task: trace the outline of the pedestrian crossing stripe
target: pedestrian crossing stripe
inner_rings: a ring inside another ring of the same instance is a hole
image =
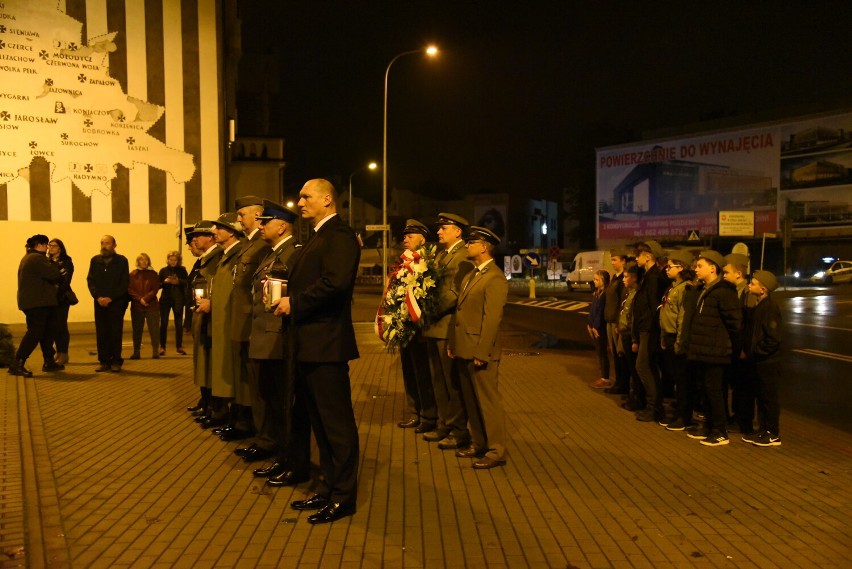
[[[571,312],[580,311],[583,313],[588,313],[589,302],[542,299],[523,299],[510,303],[513,304],[536,307]],[[585,312],[581,310],[585,308]]]

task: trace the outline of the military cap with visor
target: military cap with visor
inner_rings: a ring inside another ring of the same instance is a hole
[[[258,196],[251,195],[247,196],[243,196],[236,198],[235,203],[235,211],[249,206],[263,206],[265,200]]]
[[[501,241],[499,237],[488,228],[477,226],[471,226],[469,229],[468,235],[465,240],[468,243],[475,241],[484,241],[489,243],[494,246],[499,245]]]
[[[429,237],[429,231],[426,225],[415,219],[408,219],[404,228],[402,232],[404,234],[419,234],[425,237]]]
[[[264,208],[262,214],[255,218],[262,223],[275,219],[282,220],[292,224],[300,216],[293,208],[268,200],[264,199],[262,204]]]
[[[467,229],[470,225],[469,221],[465,218],[461,216],[455,214],[449,213],[439,213],[438,216],[437,225],[455,225],[463,229]]]

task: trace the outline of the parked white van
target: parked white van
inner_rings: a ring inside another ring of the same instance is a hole
[[[593,291],[593,277],[595,272],[602,269],[607,270],[612,276],[615,272],[611,262],[611,252],[608,250],[597,250],[578,253],[570,263],[566,277],[566,283],[569,290],[573,290],[578,287],[583,287]]]

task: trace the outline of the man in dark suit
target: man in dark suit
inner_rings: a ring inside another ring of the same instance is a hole
[[[462,281],[473,266],[466,258],[463,236],[470,223],[464,218],[453,213],[440,213],[438,221],[438,242],[445,249],[437,255],[437,263],[445,268],[437,292],[439,296],[437,314],[432,315],[433,323],[423,332],[426,339],[434,394],[437,407],[438,422],[436,430],[423,434],[426,441],[438,441],[438,447],[443,450],[465,448],[471,442],[467,425],[468,417],[463,398],[459,388],[458,372],[447,354],[447,341],[451,316],[456,308]]]
[[[352,296],[360,257],[360,248],[353,230],[336,213],[337,192],[331,183],[321,178],[307,181],[300,192],[299,206],[302,217],[312,225],[312,235],[294,261],[290,271],[289,296],[282,298],[276,309],[276,314],[290,315],[296,336],[296,399],[306,405],[319,448],[321,469],[324,476],[324,488],[311,498],[292,502],[291,507],[297,510],[320,510],[308,518],[309,524],[327,523],[355,513],[356,505],[359,440],[351,400],[348,361],[359,357],[351,315]]]
[[[504,273],[493,260],[492,251],[501,241],[490,229],[472,226],[466,241],[467,257],[474,267],[462,284],[456,310],[452,317],[449,338],[449,352],[459,372],[460,386],[468,413],[472,444],[469,448],[457,450],[455,455],[461,458],[474,458],[473,469],[488,469],[506,464],[506,440],[505,415],[498,387],[498,372],[501,354],[499,331],[508,292],[508,286]]]
[[[235,361],[239,367],[239,372],[235,386],[235,400],[232,404],[233,424],[225,427],[219,435],[222,440],[231,441],[247,438],[260,428],[259,420],[253,417],[253,404],[258,398],[258,364],[248,356],[253,311],[252,279],[261,261],[270,251],[269,245],[261,237],[259,217],[263,212],[263,199],[256,196],[244,196],[236,199],[235,204],[237,219],[242,225],[247,241],[241,250],[233,276],[233,289],[231,303],[231,338]]]
[[[116,241],[113,236],[105,235],[100,240],[101,252],[91,259],[87,279],[88,288],[94,300],[94,313],[99,366],[95,371],[100,372],[111,371],[121,371],[123,360],[121,353],[124,317],[129,301],[129,266],[126,257],[116,253]]]
[[[17,296],[18,308],[24,312],[26,317],[27,330],[21,341],[13,362],[8,369],[9,374],[32,378],[32,372],[25,367],[25,362],[37,345],[41,344],[44,360],[43,371],[57,371],[65,368],[54,361],[53,335],[57,304],[57,285],[61,280],[60,271],[57,264],[50,262],[46,255],[49,239],[46,235],[38,234],[29,238],[26,243],[26,253],[20,263],[18,273],[18,291]]]

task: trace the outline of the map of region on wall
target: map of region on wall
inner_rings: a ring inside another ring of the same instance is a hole
[[[66,13],[60,10],[56,0],[0,0],[0,186],[9,201],[7,216],[0,210],[0,219],[13,219],[14,200],[24,187],[48,186],[45,195],[31,192],[32,219],[56,219],[56,188],[72,183],[75,211],[67,220],[167,223],[175,206],[187,204],[187,214],[201,215],[200,163],[201,147],[198,65],[199,39],[198,13],[180,15],[181,2],[161,4],[153,14],[147,3],[104,2],[88,0],[66,0]],[[185,101],[184,74],[190,83],[195,76],[194,102]],[[169,73],[182,83],[176,88],[180,97],[169,97]],[[168,51],[170,39],[188,61],[182,62]],[[114,201],[105,207],[107,220],[97,211],[105,196]],[[178,9],[177,26],[169,29],[170,9]],[[89,17],[102,13],[97,25],[73,17]],[[187,31],[194,32],[189,51],[184,47]],[[196,23],[195,30],[184,25],[188,19]],[[183,186],[194,180],[195,191]],[[108,33],[93,36],[106,26]],[[53,218],[43,211],[53,209]],[[81,198],[89,198],[81,208]]]

